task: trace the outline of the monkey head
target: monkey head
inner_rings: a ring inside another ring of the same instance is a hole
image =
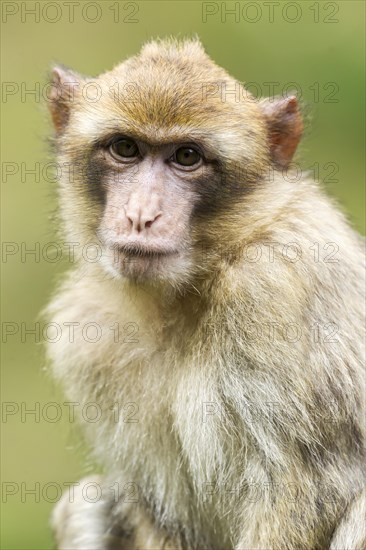
[[[66,234],[70,240],[81,244],[98,243],[102,251],[100,261],[102,268],[117,278],[127,278],[137,281],[167,281],[175,285],[189,280],[198,269],[203,242],[213,249],[220,244],[220,224],[226,223],[225,239],[232,241],[237,231],[233,217],[253,192],[264,183],[267,166],[286,167],[290,161],[301,136],[302,124],[295,97],[257,101],[242,86],[209,58],[198,41],[168,41],[147,43],[140,53],[95,79],[83,77],[70,70],[58,67],[54,68],[50,86],[49,103],[54,126],[60,173],[60,208]]]

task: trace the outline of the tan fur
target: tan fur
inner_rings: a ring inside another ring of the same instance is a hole
[[[232,86],[236,82],[210,60],[196,41],[149,43],[140,54],[96,79],[105,92],[99,102],[90,105],[77,95],[57,140],[60,162],[72,163],[81,150],[86,164],[92,141],[115,125],[158,143],[167,143],[185,134],[205,136],[223,165],[228,195],[232,184],[247,187],[247,192],[232,197],[227,206],[211,217],[192,218],[185,261],[160,279],[138,283],[108,274],[102,262],[91,264],[80,258],[48,308],[48,317],[57,323],[77,322],[74,343],[63,332],[63,338],[47,347],[55,377],[62,382],[68,400],[80,403],[98,402],[103,414],[96,424],[79,419],[95,456],[105,470],[105,508],[95,516],[104,518],[106,534],[115,525],[129,525],[134,535],[120,548],[173,548],[225,550],[291,550],[365,548],[365,530],[354,531],[346,524],[361,522],[361,493],[365,478],[364,265],[362,242],[328,198],[307,176],[292,184],[276,169],[274,178],[253,178],[272,164],[268,112],[251,98],[238,102],[212,95],[202,101],[202,85],[224,81]],[[64,177],[60,187],[60,204],[65,238],[85,244],[94,241],[103,216],[102,206],[88,197],[84,172],[79,170],[72,184]],[[77,536],[92,536],[88,512],[75,505],[67,513],[76,518],[69,529],[64,504],[54,517],[55,529],[71,548],[92,548],[77,544]],[[134,104],[115,101],[107,90],[115,83],[138,82],[139,94]],[[115,341],[111,326],[118,321],[120,328],[131,322],[138,324],[138,342]],[[314,341],[314,323],[337,325],[336,342]],[[81,326],[96,321],[102,329],[102,337],[96,344],[84,341]],[[135,403],[138,422],[117,421],[112,409]],[[295,242],[301,247],[301,258],[293,263],[283,255],[283,246]],[[291,323],[301,328],[301,338],[294,343],[285,338],[281,329]],[[138,488],[138,501],[127,505],[123,488],[132,481]],[[339,245],[338,263],[324,262],[328,243]],[[118,503],[108,502],[108,487],[117,482],[122,494]],[[255,245],[263,251],[255,263],[245,255],[248,245]],[[96,533],[94,548],[110,548]],[[273,339],[263,329],[270,326],[280,327]],[[314,243],[322,253],[319,262],[314,261]],[[360,503],[349,513],[351,502],[359,497]],[[272,245],[273,259],[267,252]]]

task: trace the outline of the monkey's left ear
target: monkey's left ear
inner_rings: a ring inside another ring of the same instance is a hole
[[[61,67],[53,67],[50,85],[50,90],[48,94],[49,104],[49,109],[52,117],[53,123],[57,133],[62,133],[67,124],[72,106],[72,104],[77,98],[80,92],[80,85],[83,79],[76,73],[68,69]]]
[[[273,98],[261,100],[259,104],[266,119],[270,144],[270,152],[273,163],[279,168],[286,168],[291,161],[302,135],[303,129],[303,122],[296,96],[291,96],[287,98]]]

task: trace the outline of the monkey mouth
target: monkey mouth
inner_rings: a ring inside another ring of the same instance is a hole
[[[118,277],[122,276],[136,282],[157,281],[161,281],[165,280],[177,272],[183,260],[181,252],[178,248],[158,246],[146,246],[146,244],[126,243],[117,243],[109,247],[112,252],[112,257],[107,264],[112,269],[112,273]]]
[[[120,277],[126,277],[135,281],[164,280],[170,277],[178,277],[181,270],[185,268],[187,261],[183,243],[178,247],[175,242],[158,241],[157,238],[154,242],[131,240],[118,240],[105,239],[104,244],[106,251],[106,255],[102,257],[101,261],[105,268],[115,276]]]
[[[157,259],[176,255],[180,252],[175,248],[167,248],[155,247],[143,245],[139,243],[130,243],[123,245],[114,245],[113,248],[124,255],[126,258],[137,259],[139,258],[144,259]]]

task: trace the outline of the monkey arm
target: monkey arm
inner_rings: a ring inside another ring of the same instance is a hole
[[[136,508],[127,503],[122,508],[118,504],[118,516],[113,511],[113,498],[103,497],[94,502],[85,499],[83,492],[85,485],[92,484],[103,488],[103,479],[99,476],[94,476],[80,481],[71,499],[69,493],[65,493],[54,509],[51,520],[55,540],[58,550],[171,550],[179,550],[180,546],[172,542],[164,531],[155,527],[150,519],[140,507]]]
[[[79,549],[92,550],[106,548],[114,549],[121,548],[122,536],[118,538],[109,533],[110,522],[109,518],[111,506],[109,502],[105,499],[100,499],[96,502],[87,501],[84,497],[82,488],[88,483],[101,485],[101,477],[96,476],[91,478],[85,478],[80,481],[71,499],[69,493],[65,492],[60,500],[55,507],[52,514],[51,523],[57,548],[60,550],[75,550]],[[126,550],[134,547],[128,543],[128,533],[127,533],[125,546]]]

